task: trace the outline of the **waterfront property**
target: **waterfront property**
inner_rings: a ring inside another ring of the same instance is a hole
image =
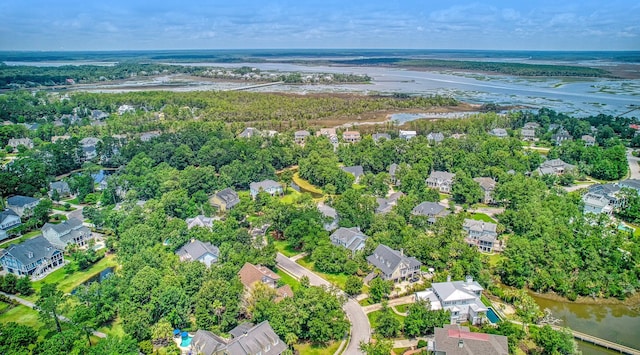
[[[356,252],[363,249],[365,246],[365,242],[369,237],[360,231],[360,229],[356,227],[347,228],[345,227],[341,227],[331,234],[330,239],[332,244],[334,245],[343,247],[351,251],[352,255]]]
[[[429,188],[432,188],[444,193],[450,193],[453,184],[453,180],[455,176],[455,174],[447,172],[441,171],[433,171],[427,179],[426,178],[426,183]]]
[[[20,217],[27,217],[31,215],[33,209],[37,206],[40,201],[39,199],[31,197],[19,195],[14,196],[10,197],[6,200],[6,207],[16,213]]]
[[[457,324],[469,321],[473,325],[481,324],[485,322],[487,309],[481,301],[481,296],[484,289],[480,284],[474,281],[471,277],[467,277],[465,281],[450,281],[437,283],[433,283],[431,288],[424,291],[420,291],[415,294],[416,300],[420,299],[429,300],[432,309],[443,309],[450,312],[450,320],[451,324]]]
[[[264,321],[256,325],[249,323],[244,323],[229,331],[232,337],[231,339],[225,339],[209,331],[203,330],[198,330],[193,337],[189,345],[191,350],[194,354],[213,355],[254,355],[258,354],[263,355],[277,355],[281,354],[287,349],[287,345],[279,338],[270,325],[268,321]]]
[[[563,142],[567,141],[571,141],[573,138],[569,133],[567,130],[562,127],[560,127],[557,131],[557,132],[552,135],[552,141],[557,145],[562,145]]]
[[[423,202],[415,207],[412,211],[412,215],[417,216],[422,216],[428,218],[428,222],[432,224],[435,223],[436,219],[444,217],[450,214],[450,211],[443,206],[438,203],[434,202]]]
[[[176,255],[179,257],[180,261],[200,261],[208,267],[217,262],[220,253],[218,247],[215,246],[208,242],[204,242],[194,239],[189,242],[176,251]]]
[[[18,276],[22,276],[27,275],[33,278],[37,278],[42,277],[61,266],[65,264],[62,250],[57,249],[42,236],[38,236],[16,245],[11,245],[0,258],[0,262],[5,270]]]
[[[400,130],[399,133],[399,138],[407,140],[409,140],[415,137],[416,137],[417,133],[416,131],[408,131]]]
[[[343,141],[347,143],[356,143],[360,141],[361,140],[361,136],[359,132],[357,131],[347,131],[343,132],[342,137]]]
[[[463,230],[468,233],[465,240],[469,245],[477,247],[481,252],[493,252],[496,245],[497,237],[497,225],[493,223],[469,219],[465,219],[463,225]]]
[[[381,243],[375,250],[373,254],[367,257],[368,262],[381,271],[380,276],[383,280],[397,282],[412,279],[416,277],[420,274],[420,267],[422,263],[414,257],[409,257],[405,255],[402,249],[399,251],[393,249]]]
[[[435,335],[433,345],[429,350],[438,355],[508,355],[508,340],[507,336],[473,332],[467,327],[456,325],[445,325],[441,328],[435,327],[434,330]]]
[[[260,191],[264,191],[272,196],[277,195],[283,195],[283,189],[282,185],[275,181],[271,180],[262,180],[264,181],[250,183],[250,194],[254,200]]]
[[[223,212],[232,208],[237,205],[240,201],[238,194],[234,190],[230,188],[226,188],[220,191],[219,191],[212,196],[209,201],[212,206],[216,207]]]
[[[85,247],[92,238],[93,240],[93,235],[91,231],[88,227],[84,226],[82,221],[75,218],[74,218],[64,221],[58,224],[46,223],[41,230],[44,237],[55,247],[64,250],[69,245],[76,245],[79,247]]]
[[[387,133],[375,133],[373,135],[372,133],[372,138],[377,144],[381,139],[390,140],[391,140],[391,136]]]

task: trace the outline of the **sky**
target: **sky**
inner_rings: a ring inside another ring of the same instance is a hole
[[[116,0],[101,1],[89,0],[1,0],[0,5],[0,50],[139,50],[162,49],[251,49],[274,48],[354,48],[556,50],[640,50],[640,0],[499,0],[479,1],[387,0],[383,1],[327,0],[286,0],[278,1],[260,0],[156,1]]]

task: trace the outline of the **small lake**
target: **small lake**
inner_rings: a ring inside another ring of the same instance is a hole
[[[101,282],[112,275],[114,271],[114,267],[108,267],[100,272],[100,273],[95,275],[80,285],[83,286],[87,286],[95,282]],[[71,294],[75,294],[77,290],[77,288],[73,290],[72,290]]]
[[[630,306],[622,304],[604,304],[600,305],[588,304],[581,304],[547,299],[531,294],[541,309],[547,308],[551,310],[552,316],[562,320],[558,325],[568,327],[574,330],[588,334],[640,350],[640,337],[638,336],[640,327],[640,306]],[[587,346],[583,343],[578,343],[584,354],[605,354],[604,349]]]

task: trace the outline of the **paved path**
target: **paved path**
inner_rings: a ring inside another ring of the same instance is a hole
[[[407,339],[394,340],[394,348],[408,348],[417,346],[419,340],[430,341],[428,340],[433,340],[433,338],[421,337],[417,338]]]
[[[629,179],[640,179],[640,166],[638,163],[640,160],[640,158],[632,156],[632,154],[631,154],[633,150],[629,149],[627,151],[627,158],[630,170],[630,174]]]
[[[0,295],[1,294],[23,305],[32,309],[36,309],[36,305],[32,302],[14,295],[5,293],[0,291]],[[96,336],[102,338],[106,338],[107,336],[106,334],[101,332],[95,331],[91,332]],[[59,319],[65,322],[71,322],[71,320],[66,317],[62,315],[58,315],[58,319]]]
[[[356,354],[364,354],[359,349],[360,342],[368,342],[371,334],[371,329],[368,318],[360,305],[353,298],[348,298],[348,301],[342,306],[351,324],[351,332],[349,342],[343,354],[349,355]],[[316,274],[296,263],[279,252],[276,258],[277,266],[295,277],[299,279],[303,276],[308,276],[311,286],[330,286],[330,283]]]
[[[415,302],[415,298],[413,294],[408,296],[400,297],[401,298],[392,299],[388,301],[388,306],[394,306],[406,304],[410,304]],[[383,307],[381,303],[377,303],[377,304],[370,305],[365,307],[362,307],[364,312],[368,314],[369,313],[379,310]]]

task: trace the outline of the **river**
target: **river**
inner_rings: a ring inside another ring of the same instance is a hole
[[[637,349],[640,349],[640,306],[633,307],[622,304],[581,304],[544,298],[531,294],[541,309],[550,308],[553,317],[563,320],[558,325],[568,327],[577,331],[581,332]],[[608,353],[605,350],[588,344],[579,343],[584,355]]]

